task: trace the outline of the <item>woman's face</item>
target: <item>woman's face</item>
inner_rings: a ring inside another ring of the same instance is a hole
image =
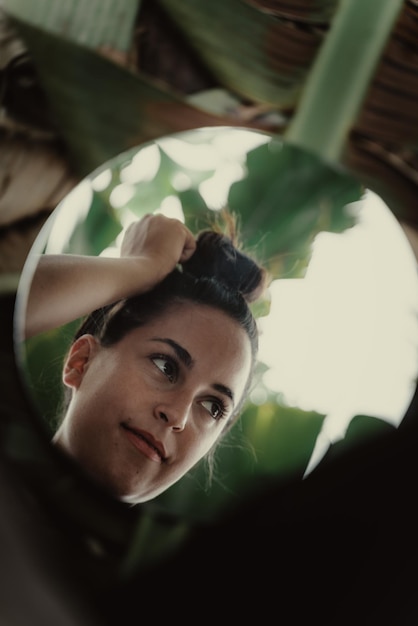
[[[117,497],[127,502],[143,502],[158,495],[179,479],[209,451],[232,415],[244,392],[251,368],[251,346],[247,334],[237,323],[222,312],[207,306],[181,302],[153,321],[131,331],[118,343],[106,348],[100,347],[92,335],[85,335],[75,342],[66,361],[63,376],[64,383],[72,389],[72,399],[66,416],[53,440],[80,464],[84,470],[107,488]]]

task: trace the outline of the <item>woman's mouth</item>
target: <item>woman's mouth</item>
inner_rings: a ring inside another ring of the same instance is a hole
[[[130,442],[131,442],[136,449],[143,453],[146,457],[155,462],[164,463],[167,459],[164,446],[149,433],[145,431],[139,430],[129,426],[125,423],[121,423],[121,426]]]

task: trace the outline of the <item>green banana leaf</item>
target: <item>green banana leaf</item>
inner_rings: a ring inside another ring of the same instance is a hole
[[[330,18],[337,2],[316,2],[309,17],[313,20],[310,29],[306,21],[303,28],[261,10],[251,3],[234,0],[215,0],[211,2],[163,0],[161,4],[220,83],[232,91],[253,101],[269,104],[276,108],[285,109],[293,108],[298,100],[307,75],[322,41],[323,31],[317,27],[316,21]],[[298,54],[292,54],[296,49]]]
[[[38,0],[34,3],[30,0],[4,0],[3,4],[5,9],[16,17],[45,30],[96,50],[105,49],[127,52],[131,45],[136,16],[140,6],[140,0],[130,0],[122,2],[118,0],[68,0],[62,0],[58,3],[50,0]]]
[[[403,3],[399,0],[377,4],[373,2],[330,2],[322,1],[294,6],[291,12],[296,22],[289,21],[287,5],[230,0],[205,3],[190,0],[180,3],[164,0],[162,6],[198,55],[226,89],[241,95],[251,103],[267,103],[274,110],[286,113],[285,118],[268,118],[266,130],[283,134],[287,140],[337,165],[347,162],[345,150],[380,57]],[[7,2],[6,7],[17,19],[18,30],[27,44],[56,117],[57,125],[69,150],[74,169],[84,176],[103,162],[132,146],[176,131],[204,126],[237,125],[259,128],[267,123],[256,120],[244,123],[226,110],[212,114],[211,94],[195,94],[191,100],[200,105],[193,105],[184,97],[139,74],[134,74],[104,59],[82,46],[53,35],[39,26],[46,4],[36,5],[20,0],[18,4]],[[316,54],[311,48],[302,55],[303,40],[291,45],[287,37],[289,33],[294,37],[311,36],[318,38]],[[78,18],[86,4],[80,0],[69,0],[61,8],[64,15],[74,5],[74,15]],[[58,11],[46,24],[52,32],[58,32],[63,18]],[[112,20],[112,4],[101,4],[100,23]],[[393,211],[403,214],[402,199],[398,205],[396,190],[388,189]],[[364,173],[364,180],[380,189],[384,187],[372,171]],[[90,10],[85,14],[87,31],[95,30]],[[123,15],[127,25],[133,20],[134,12],[130,3],[130,13]],[[126,48],[129,29],[126,25],[124,44]],[[280,62],[280,55],[289,57],[287,62]],[[357,166],[356,174],[363,178]],[[354,40],[352,31],[359,34]],[[318,24],[327,26],[318,30]]]
[[[134,74],[84,47],[41,30],[26,23],[16,20],[17,27],[28,46],[33,57],[43,86],[48,96],[59,132],[68,148],[71,163],[75,171],[81,176],[87,175],[113,157],[130,148],[154,139],[180,131],[209,126],[246,126],[234,117],[215,115],[189,104],[180,96],[140,75]]]
[[[360,199],[363,192],[361,184],[343,172],[339,172],[323,164],[317,157],[290,144],[277,141],[262,146],[249,153],[247,161],[248,174],[243,181],[234,183],[230,190],[228,204],[230,208],[240,216],[243,232],[242,237],[269,265],[274,276],[292,278],[303,275],[310,257],[312,240],[321,231],[340,232],[354,225],[356,219],[347,211],[347,205]]]

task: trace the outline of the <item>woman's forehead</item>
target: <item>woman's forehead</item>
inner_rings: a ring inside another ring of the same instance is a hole
[[[136,334],[138,339],[146,337],[148,341],[158,339],[164,340],[166,344],[174,342],[189,353],[191,359],[195,360],[198,356],[217,360],[219,368],[222,362],[231,362],[241,359],[241,369],[245,368],[247,360],[251,360],[251,345],[248,335],[238,322],[222,311],[208,305],[185,302],[176,302],[167,310],[145,325],[138,328]]]

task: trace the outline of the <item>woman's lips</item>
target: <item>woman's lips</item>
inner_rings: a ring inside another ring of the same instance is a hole
[[[139,430],[122,423],[121,425],[124,430],[129,441],[141,452],[151,460],[159,463],[167,461],[166,453],[163,444],[157,440],[149,433],[145,431]]]

